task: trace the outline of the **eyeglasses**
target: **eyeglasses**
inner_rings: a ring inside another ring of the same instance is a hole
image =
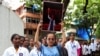
[[[54,41],[56,39],[52,38],[48,38],[47,40],[51,40]]]

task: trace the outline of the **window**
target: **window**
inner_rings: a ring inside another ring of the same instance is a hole
[[[39,19],[38,18],[34,18],[33,20],[32,18],[32,23],[39,23]]]
[[[26,22],[31,22],[31,18],[30,17],[26,17]]]
[[[27,30],[25,28],[24,30],[24,34],[26,34]]]
[[[33,33],[33,30],[29,30],[28,33],[30,35],[34,34]]]
[[[39,23],[39,19],[37,18],[33,18],[27,17],[26,20],[26,22],[35,23]]]

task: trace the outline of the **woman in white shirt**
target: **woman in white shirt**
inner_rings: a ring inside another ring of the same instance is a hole
[[[88,48],[88,56],[91,56],[91,51],[92,53],[91,48],[89,42],[87,46]]]
[[[13,34],[11,38],[11,43],[12,41],[13,46],[6,49],[3,54],[2,56],[29,56],[29,53],[27,49],[23,47],[18,46],[20,45],[20,38],[18,34]]]

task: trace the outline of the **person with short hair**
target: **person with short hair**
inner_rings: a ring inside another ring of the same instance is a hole
[[[70,41],[69,39],[69,41],[65,43],[65,48],[66,48],[68,52],[68,56],[78,56],[79,55],[80,47],[79,42],[75,40],[75,38],[76,34],[72,32],[69,34]]]
[[[84,42],[84,44],[82,46],[82,56],[88,56],[88,47],[86,42]]]
[[[46,45],[46,37],[43,37],[41,41],[42,44],[45,45]]]
[[[88,56],[91,56],[91,50],[90,43],[87,44],[88,50]]]
[[[31,49],[30,52],[34,47],[34,39],[32,37],[29,42],[29,48]]]
[[[92,56],[95,56],[96,49],[97,45],[97,43],[96,43],[94,38],[91,39],[90,47],[92,52]]]
[[[31,49],[30,47],[29,49],[29,38],[27,37],[25,37],[25,40],[23,44],[23,47],[27,48],[30,53]]]
[[[20,46],[22,47],[25,40],[25,37],[24,36],[20,36]]]

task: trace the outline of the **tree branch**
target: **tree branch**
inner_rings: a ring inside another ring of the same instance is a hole
[[[70,1],[71,0],[63,0],[64,6],[63,18],[64,18],[66,10]]]
[[[85,6],[84,6],[83,10],[83,14],[87,13],[87,10],[86,9],[88,4],[88,0],[86,0]]]

